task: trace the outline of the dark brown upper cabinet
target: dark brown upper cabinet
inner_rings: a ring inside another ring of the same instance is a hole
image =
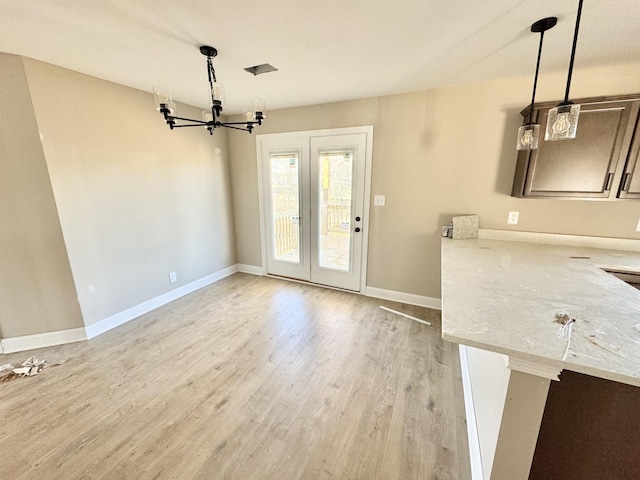
[[[640,151],[640,132],[634,136],[638,123],[638,114],[640,107],[640,95],[604,97],[575,100],[581,107],[576,139],[545,142],[543,138],[547,122],[548,112],[557,102],[534,104],[533,120],[541,125],[541,139],[537,150],[518,152],[518,156],[512,195],[519,197],[547,197],[597,199],[640,198],[640,163],[638,159]],[[521,113],[526,117],[528,108]]]
[[[623,176],[619,187],[618,198],[631,198],[636,199],[640,198],[640,117],[636,121],[633,140],[625,167]]]

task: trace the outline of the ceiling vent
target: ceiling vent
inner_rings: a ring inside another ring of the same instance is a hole
[[[262,65],[258,65],[250,67],[245,68],[244,70],[256,76],[260,74],[268,73],[270,72],[277,71],[278,69],[269,64],[260,64]]]

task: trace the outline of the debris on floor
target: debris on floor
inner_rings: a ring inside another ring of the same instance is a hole
[[[10,364],[0,366],[0,376],[3,380],[9,377],[18,376],[32,376],[37,374],[47,367],[47,363],[46,360],[38,360],[34,355],[26,360],[20,365],[15,367]]]
[[[381,309],[404,317],[418,322],[427,325],[431,326],[431,323],[427,321],[417,318],[412,316],[389,308],[384,306],[380,306],[379,308]]]

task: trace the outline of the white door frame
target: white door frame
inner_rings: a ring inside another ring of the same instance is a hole
[[[262,261],[262,275],[267,276],[266,226],[264,224],[267,212],[264,197],[261,140],[272,138],[279,138],[283,139],[292,138],[324,136],[366,133],[364,204],[362,231],[362,257],[360,273],[360,283],[358,292],[364,293],[366,287],[368,256],[368,247],[371,189],[372,154],[373,142],[373,126],[357,126],[344,128],[302,131],[256,135],[256,157],[258,173],[258,189],[260,216],[261,249]]]

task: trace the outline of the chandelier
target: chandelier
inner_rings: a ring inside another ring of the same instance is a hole
[[[202,119],[192,119],[174,115],[175,107],[170,90],[163,88],[153,88],[156,109],[163,115],[165,121],[171,129],[177,128],[201,126],[207,129],[211,135],[216,128],[222,127],[251,132],[256,125],[262,125],[262,121],[266,118],[264,97],[257,97],[253,99],[252,108],[245,113],[246,120],[241,122],[222,122],[220,119],[225,103],[224,85],[217,81],[212,59],[217,55],[217,50],[209,46],[200,46],[200,52],[207,57],[207,70],[210,89],[210,110],[202,110]]]

